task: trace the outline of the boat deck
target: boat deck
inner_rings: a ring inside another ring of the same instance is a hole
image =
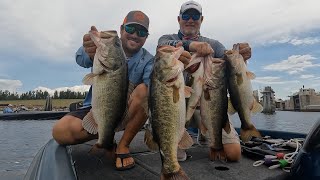
[[[110,179],[114,180],[119,179],[142,179],[149,180],[159,179],[161,168],[161,162],[159,153],[149,151],[143,141],[144,131],[140,131],[131,144],[130,150],[135,160],[136,165],[133,169],[125,171],[119,171],[115,170],[113,161],[107,159],[104,155],[105,151],[95,152],[89,152],[96,139],[83,144],[68,146],[68,151],[71,155],[74,166],[78,179],[82,180],[91,179]],[[203,146],[193,145],[187,152],[193,157],[185,161],[180,163],[183,169],[189,177],[191,179],[203,180],[210,179],[225,180],[238,179],[287,179],[290,174],[280,169],[269,170],[265,165],[257,167],[253,167],[254,159],[250,159],[244,155],[239,162],[210,161],[208,157],[208,148]],[[118,143],[121,133],[116,133],[116,139]]]

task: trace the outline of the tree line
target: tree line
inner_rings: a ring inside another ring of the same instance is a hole
[[[34,91],[30,91],[20,94],[19,94],[16,92],[10,92],[7,90],[4,91],[0,90],[0,100],[29,100],[42,99],[46,99],[49,95],[50,97],[49,93],[46,91],[38,90]],[[51,96],[54,99],[84,99],[86,95],[89,92],[75,92],[68,89],[67,91],[55,91],[53,96]]]

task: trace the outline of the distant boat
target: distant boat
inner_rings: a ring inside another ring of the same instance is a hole
[[[26,180],[43,179],[49,180],[60,179],[66,180],[81,179],[86,179],[90,180],[99,179],[151,179],[149,180],[159,179],[159,175],[161,170],[161,162],[159,152],[150,152],[143,142],[143,136],[144,132],[140,131],[134,139],[130,147],[131,153],[135,160],[136,167],[130,170],[124,171],[116,171],[114,167],[114,162],[105,158],[104,151],[91,154],[89,152],[96,140],[93,140],[83,144],[67,146],[60,146],[52,139],[45,145],[41,149],[35,157],[24,179]],[[286,172],[279,168],[270,170],[265,164],[254,168],[253,164],[256,160],[263,159],[264,155],[269,154],[275,155],[277,151],[267,150],[261,148],[255,148],[242,144],[242,149],[243,155],[241,161],[234,163],[229,163],[218,161],[209,161],[208,154],[208,148],[196,145],[190,148],[187,152],[194,157],[180,164],[190,178],[198,180],[221,179],[294,179],[298,178],[307,179],[320,179],[320,119],[314,126],[308,135],[296,133],[266,130],[259,130],[263,136],[270,136],[275,139],[280,138],[284,139],[301,138],[306,138],[304,143],[291,169],[291,173]],[[122,133],[116,133],[116,139],[120,138]]]

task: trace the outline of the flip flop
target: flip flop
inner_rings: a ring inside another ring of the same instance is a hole
[[[132,164],[125,166],[123,166],[123,159],[125,159],[133,156],[130,155],[130,153],[125,153],[127,154],[115,154],[117,160],[117,158],[120,158],[121,160],[122,167],[116,167],[116,170],[121,171],[132,169],[135,165],[135,162],[132,163]]]

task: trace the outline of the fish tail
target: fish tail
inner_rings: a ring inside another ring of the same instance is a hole
[[[242,129],[241,127],[240,134],[241,140],[245,142],[249,141],[252,137],[261,137],[261,135],[259,131],[252,125],[247,129]]]
[[[144,141],[145,143],[149,149],[153,151],[157,151],[159,148],[158,144],[155,142],[151,131],[148,129],[145,130]]]
[[[180,168],[179,171],[173,173],[165,174],[162,172],[161,173],[160,180],[189,180],[189,178],[184,171]]]
[[[217,150],[213,148],[210,148],[209,157],[209,158],[211,161],[220,160],[224,160],[226,159],[226,155],[223,149],[219,149]]]

